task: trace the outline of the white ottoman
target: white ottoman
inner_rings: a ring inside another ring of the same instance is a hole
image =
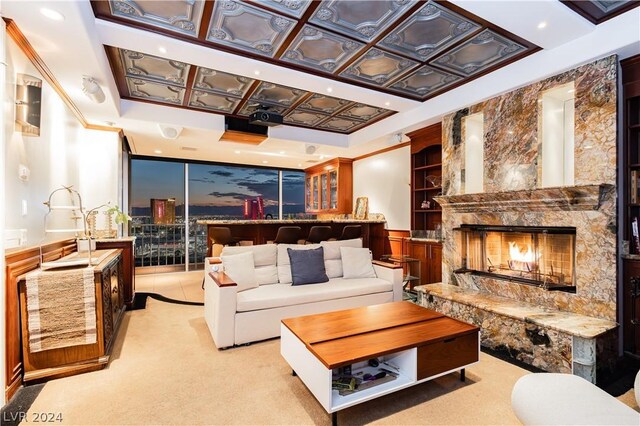
[[[631,408],[581,377],[569,374],[547,373],[535,373],[520,378],[512,390],[512,408],[517,418],[525,425],[632,425],[636,426],[640,425],[640,414]]]

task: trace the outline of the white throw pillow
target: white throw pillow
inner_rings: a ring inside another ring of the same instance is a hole
[[[237,291],[239,292],[258,287],[258,284],[255,272],[254,260],[253,253],[249,252],[230,255],[223,255],[221,258],[224,269],[224,273],[237,284]]]
[[[358,278],[377,278],[372,264],[372,254],[368,248],[364,248],[340,247],[343,269],[343,275],[345,279]]]
[[[324,250],[325,268],[328,278],[338,278],[343,276],[343,272],[340,248],[343,247],[347,247],[362,248],[362,239],[358,238],[358,239],[335,241],[324,241],[320,243]]]
[[[292,280],[290,260],[287,250],[289,248],[296,250],[307,250],[319,248],[321,244],[308,244],[304,245],[296,244],[277,244],[277,267],[279,282],[282,284],[291,284]]]
[[[278,273],[276,265],[277,253],[277,247],[273,244],[262,244],[264,245],[240,246],[225,246],[222,251],[221,256],[250,252],[253,254],[256,278],[259,285],[278,284]]]

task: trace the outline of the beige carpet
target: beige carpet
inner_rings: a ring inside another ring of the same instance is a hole
[[[307,424],[330,425],[330,418],[297,377],[292,377],[290,369],[280,355],[278,339],[224,351],[216,351],[202,316],[202,307],[175,305],[149,299],[145,310],[127,312],[118,338],[114,356],[108,369],[48,382],[33,405],[27,418],[31,419],[33,412],[61,412],[66,424],[226,424],[246,425],[269,424]],[[480,363],[468,369],[466,383],[460,382],[456,373],[343,411],[338,414],[338,424],[474,424],[518,424],[510,408],[510,392],[517,379],[529,372],[482,353]]]
[[[177,272],[157,274],[136,274],[136,292],[146,292],[159,294],[165,297],[175,300],[204,303],[204,292],[202,288],[202,284],[204,273],[203,269],[189,272]]]

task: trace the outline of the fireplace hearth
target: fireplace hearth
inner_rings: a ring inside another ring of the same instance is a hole
[[[474,225],[464,224],[454,230],[459,256],[459,264],[453,273],[468,273],[537,286],[546,290],[566,291],[575,293],[575,245],[576,227],[541,227]]]

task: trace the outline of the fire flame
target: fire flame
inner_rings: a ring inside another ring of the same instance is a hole
[[[509,251],[510,259],[516,261],[526,263],[532,263],[538,260],[536,257],[529,244],[527,244],[526,251],[519,246],[516,242],[509,242]]]

